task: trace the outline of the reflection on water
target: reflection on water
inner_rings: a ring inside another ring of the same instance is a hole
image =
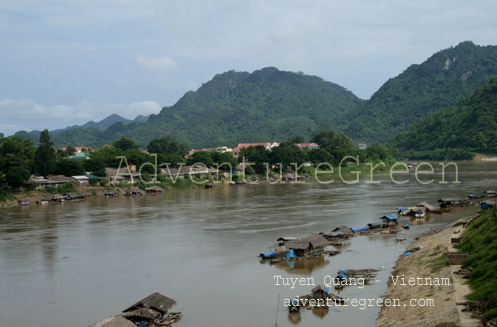
[[[326,185],[311,183],[296,185],[253,185],[245,187],[218,187],[210,190],[198,189],[166,192],[162,195],[111,199],[96,198],[89,200],[46,205],[0,209],[0,313],[2,324],[10,327],[41,326],[86,326],[111,314],[117,313],[148,294],[157,291],[175,299],[184,316],[177,326],[197,326],[206,324],[216,326],[274,326],[277,300],[309,293],[314,286],[298,286],[293,289],[274,285],[273,275],[313,277],[321,285],[325,275],[334,275],[340,269],[377,268],[380,282],[363,288],[347,287],[340,294],[347,298],[367,297],[376,298],[385,293],[387,280],[394,262],[405,249],[408,242],[429,230],[438,228],[474,211],[474,207],[430,217],[418,225],[407,217],[399,219],[401,224],[411,223],[412,227],[396,235],[379,235],[353,238],[346,246],[338,247],[342,254],[310,261],[296,261],[293,268],[284,262],[273,266],[259,264],[256,255],[270,248],[278,237],[289,235],[299,237],[318,232],[330,232],[334,227],[343,225],[357,227],[376,221],[385,214],[394,213],[396,207],[414,205],[425,200],[433,205],[441,197],[458,197],[495,188],[497,176],[496,164],[469,163],[460,165],[460,184],[439,184],[421,185],[414,182],[396,186],[385,176],[377,177],[386,183],[348,185],[337,183]],[[277,323],[281,326],[326,326],[335,325],[358,326],[374,326],[378,308],[348,308],[329,308],[328,313],[303,311],[298,317],[290,315]],[[407,238],[407,243],[397,243],[395,238]],[[287,314],[281,300],[279,311]]]
[[[282,261],[272,264],[273,267],[280,269],[290,274],[311,275],[313,271],[320,269],[329,264],[330,261],[323,256],[319,257],[305,260],[289,261]]]

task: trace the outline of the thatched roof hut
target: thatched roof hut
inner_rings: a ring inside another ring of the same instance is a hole
[[[161,187],[157,186],[151,186],[146,188],[145,189],[146,193],[160,193],[164,190]]]
[[[57,201],[61,202],[65,200],[65,197],[59,194],[54,194],[53,196],[52,194],[52,199],[53,201]]]
[[[158,311],[162,313],[166,312],[173,307],[177,303],[173,300],[157,292],[155,292],[126,309],[122,311],[127,312],[133,311],[137,309],[144,308],[150,308]]]
[[[141,308],[123,314],[122,316],[132,321],[147,320],[149,321],[154,320],[160,317],[161,316],[160,312],[157,311],[153,309],[147,308]]]
[[[46,195],[48,196],[44,196],[43,199],[42,197],[40,201],[52,201],[52,196],[50,195]]]
[[[130,321],[122,317],[118,316],[112,316],[107,318],[93,324],[88,327],[136,327],[136,325]]]
[[[314,235],[316,234],[309,236],[302,239],[303,240],[310,242],[311,245],[313,249],[317,249],[326,247],[328,245],[328,241],[323,237],[320,235]]]
[[[64,197],[69,200],[77,199],[81,199],[82,198],[81,194],[72,192],[70,192],[65,194],[64,193]]]
[[[332,236],[339,237],[344,237],[349,236],[353,234],[350,229],[350,228],[344,225],[337,227],[331,231],[332,235]]]
[[[83,198],[89,198],[93,196],[93,194],[88,192],[82,192],[84,193],[80,193],[80,196]]]
[[[285,243],[285,247],[289,249],[298,250],[309,250],[311,245],[309,241],[301,240],[298,240],[294,241],[289,241]]]
[[[117,197],[119,195],[119,191],[115,190],[109,190],[104,193],[105,198],[106,197]]]
[[[146,194],[144,193],[146,192],[140,189],[136,188],[134,189],[129,189],[125,191],[125,195],[128,196],[133,196]]]

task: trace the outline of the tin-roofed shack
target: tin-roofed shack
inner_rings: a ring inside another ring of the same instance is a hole
[[[398,217],[394,214],[390,214],[392,215],[386,215],[381,217],[382,223],[385,225],[389,225],[393,224],[397,225],[398,223]]]

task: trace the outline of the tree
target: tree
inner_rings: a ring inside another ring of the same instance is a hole
[[[209,152],[205,151],[198,151],[191,155],[188,159],[188,165],[192,165],[196,163],[202,163],[209,167],[213,166],[214,163],[211,157]]]
[[[50,175],[54,172],[57,158],[55,149],[50,139],[49,133],[46,128],[40,135],[40,139],[38,147],[35,154],[35,160],[34,164],[36,172],[44,176]]]
[[[282,142],[279,147],[273,148],[269,155],[270,163],[274,165],[281,163],[284,171],[290,166],[295,167],[292,165],[296,164],[298,166],[305,162],[307,158],[304,152],[299,148],[290,142]]]
[[[266,164],[269,164],[270,160],[269,159],[269,152],[262,146],[256,146],[254,147],[252,146],[247,148],[243,148],[240,152],[239,161],[243,160],[244,157],[246,161],[254,162],[253,168],[256,173],[260,174],[264,174],[266,171]]]
[[[82,164],[79,161],[67,159],[61,159],[57,161],[55,169],[55,173],[59,175],[70,176],[81,175],[84,173],[84,169]]]
[[[23,185],[25,181],[29,179],[30,175],[30,172],[25,168],[21,166],[17,166],[10,168],[5,175],[5,180],[8,185],[13,188],[17,188]]]
[[[94,159],[84,160],[83,163],[84,170],[92,173],[93,175],[101,177],[105,177],[106,176],[106,172],[105,168],[106,168],[105,162],[102,158],[98,158]]]
[[[225,170],[230,171],[230,165],[232,169],[236,169],[238,161],[237,160],[233,155],[231,152],[227,152],[223,153],[219,152],[211,152],[211,154],[210,155],[214,163],[219,165],[219,169],[221,170]]]
[[[166,135],[165,137],[152,139],[148,144],[147,149],[150,153],[165,154],[174,154],[176,153],[185,154],[189,151],[189,146],[185,143],[180,143],[174,138],[168,135]]]
[[[26,170],[31,171],[33,167],[33,162],[35,154],[36,149],[32,141],[16,136],[4,138],[2,143],[0,147],[0,171],[6,172],[10,168],[16,166],[23,166]]]
[[[138,149],[139,147],[133,140],[127,137],[123,136],[117,140],[114,141],[113,144],[114,147],[119,149],[123,151],[126,151],[132,149]]]
[[[308,156],[310,161],[316,166],[322,163],[329,162],[327,163],[333,162],[334,159],[332,155],[327,151],[324,149],[321,148],[317,149],[313,149],[308,151]]]

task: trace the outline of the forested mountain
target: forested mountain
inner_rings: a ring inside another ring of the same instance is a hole
[[[470,96],[467,97],[454,106],[443,110],[417,123],[409,132],[400,135],[394,140],[394,145],[403,151],[431,151],[439,149],[463,149],[475,152],[487,154],[497,154],[497,78],[493,78],[490,82]]]
[[[300,134],[308,139],[314,131],[326,129],[333,129],[344,133],[356,141],[370,144],[391,142],[397,135],[406,131],[418,122],[436,112],[454,105],[483,86],[493,77],[497,77],[497,46],[478,46],[468,41],[438,52],[421,64],[412,65],[401,74],[389,80],[367,101],[362,100],[339,85],[325,81],[318,77],[283,71],[271,67],[258,70],[253,73],[230,71],[217,75],[194,92],[188,92],[173,106],[163,108],[159,114],[146,117],[139,116],[132,123],[116,114],[98,123],[90,122],[80,127],[74,127],[53,133],[52,139],[56,146],[77,145],[96,147],[110,143],[122,136],[131,137],[143,147],[153,138],[169,135],[196,148],[223,145],[232,146],[240,142],[254,142],[286,140]],[[35,131],[28,133],[19,131],[18,135],[37,141],[40,133]]]
[[[94,147],[109,143],[123,135],[134,139],[143,147],[153,138],[168,134],[195,147],[226,145],[232,146],[240,142],[257,142],[272,140],[276,141],[289,139],[299,134],[309,138],[312,132],[322,129],[336,128],[336,118],[344,113],[357,107],[363,102],[351,92],[336,84],[325,81],[318,77],[283,71],[271,67],[252,72],[254,73],[230,71],[217,75],[211,80],[203,85],[195,92],[187,92],[177,103],[170,107],[164,107],[158,115],[152,115],[145,123],[137,122],[126,124],[119,121],[103,131],[93,128],[78,128],[54,134],[52,138],[55,146],[82,145]]]
[[[455,46],[438,52],[421,64],[412,65],[399,75],[389,80],[361,107],[349,112],[339,120],[340,130],[353,139],[369,143],[385,143],[404,131],[406,131],[417,122],[440,110],[451,106],[483,86],[493,77],[497,76],[497,46],[478,46],[468,41]]]

